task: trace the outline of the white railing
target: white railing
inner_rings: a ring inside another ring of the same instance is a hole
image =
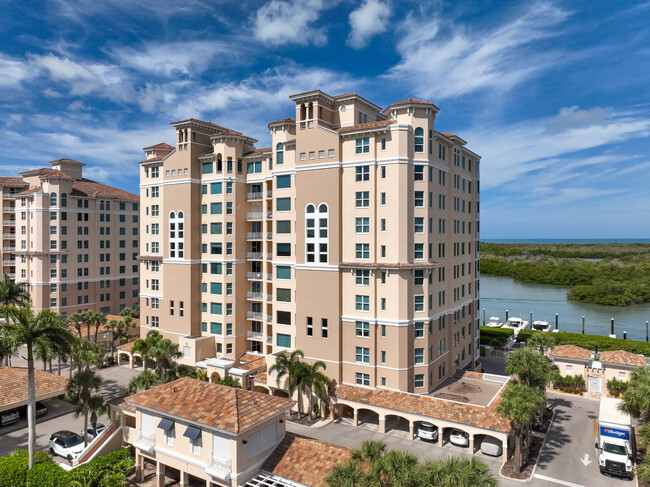
[[[3,260],[2,264],[6,266],[12,266],[16,264],[16,260]]]
[[[246,333],[247,338],[260,338],[263,336],[262,332],[248,331]]]
[[[273,240],[273,233],[271,232],[267,232],[266,235],[266,240]]]
[[[272,281],[273,279],[273,275],[271,274],[267,274],[266,276],[266,280],[268,281]]]
[[[263,316],[264,315],[260,312],[247,311],[246,314],[247,319],[262,320]]]
[[[258,300],[263,300],[263,295],[261,292],[257,292],[247,291],[246,295],[247,299]]]
[[[224,460],[217,457],[209,453],[207,457],[207,462],[206,473],[210,474],[210,475],[224,479],[228,478],[231,472],[231,464],[230,460]]]
[[[494,382],[503,383],[501,384],[506,383],[509,379],[509,377],[505,376],[484,373],[483,378],[484,380]]]
[[[273,217],[273,212],[271,211],[267,211],[266,216],[267,219],[272,219]]]
[[[263,213],[261,212],[250,212],[248,213],[247,214],[247,220],[261,220],[263,217]]]
[[[260,280],[264,279],[263,278],[263,274],[260,272],[247,272],[247,279]]]
[[[273,196],[273,192],[272,190],[268,190],[266,195],[267,199],[271,199]]]
[[[16,220],[3,220],[3,225],[8,226],[15,226],[16,222]]]
[[[269,315],[267,315],[266,318],[266,322],[268,323],[272,323],[273,319],[273,317]]]
[[[248,252],[246,253],[246,257],[247,259],[258,260],[262,260],[263,256],[263,253],[261,252]]]
[[[249,240],[262,240],[262,232],[247,232],[246,237]]]
[[[16,234],[14,233],[5,233],[7,234],[3,234],[3,238],[6,239],[14,239],[16,238]]]
[[[266,256],[266,260],[267,260],[271,261],[273,257],[273,254],[271,253],[267,253]]]
[[[16,250],[16,247],[4,247],[2,248],[3,252],[12,252]]]
[[[272,302],[273,300],[273,296],[271,294],[267,294],[266,297],[266,301],[268,302]]]
[[[272,336],[268,336],[266,340],[267,344],[272,345]]]
[[[262,200],[263,196],[263,193],[261,192],[250,192],[252,193],[247,193],[247,200]]]
[[[136,430],[135,436],[134,447],[144,450],[148,451],[152,451],[155,444],[155,438],[153,433],[147,433],[140,430]]]

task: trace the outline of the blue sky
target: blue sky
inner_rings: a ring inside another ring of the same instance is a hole
[[[412,96],[431,101],[441,108],[436,123],[437,130],[456,133],[468,141],[468,147],[482,155],[481,229],[483,238],[621,238],[650,237],[650,2],[573,1],[569,2],[475,2],[275,0],[257,2],[205,0],[58,0],[41,2],[0,0],[0,141],[0,174],[7,175],[66,156],[86,162],[87,176],[137,192],[137,162],[143,158],[142,147],[174,138],[169,122],[188,117],[210,120],[259,138],[261,147],[269,145],[268,121],[294,115],[288,95],[317,88],[329,93],[356,92],[381,106]]]

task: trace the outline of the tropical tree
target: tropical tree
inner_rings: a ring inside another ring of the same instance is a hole
[[[241,388],[240,380],[235,377],[231,376],[227,376],[217,381],[217,384],[235,388]]]
[[[457,457],[450,457],[446,460],[441,462],[430,461],[424,464],[420,472],[420,485],[443,487],[498,487],[498,481],[487,466],[477,458],[473,457],[469,460]]]
[[[19,306],[23,303],[29,301],[29,295],[25,288],[25,283],[17,283],[10,278],[8,274],[4,274],[3,278],[0,282],[0,302],[2,306],[7,308],[11,306]],[[7,339],[4,329],[0,328],[0,347],[2,350],[2,356],[4,359],[5,365],[9,365],[12,356],[15,352],[15,348],[9,339]],[[9,322],[9,313],[4,311],[5,322]]]
[[[180,357],[182,354],[179,350],[179,346],[168,339],[162,339],[161,335],[158,335],[152,345],[149,351],[149,356],[155,360],[157,365],[161,372],[161,377],[163,382],[167,382],[167,372],[173,365],[173,359]]]
[[[35,344],[34,351],[34,355],[37,359],[42,361],[43,365],[43,371],[47,371],[48,362],[51,366],[51,362],[54,357],[53,349],[50,343],[44,342],[40,342]],[[50,370],[51,373],[51,367]]]
[[[78,337],[74,337],[71,342],[70,355],[70,376],[72,379],[73,361],[77,368],[77,372],[81,372],[83,366],[98,367],[103,363],[104,348],[103,345],[93,343],[84,338]]]
[[[78,397],[81,402],[81,413],[84,417],[84,446],[88,444],[87,437],[87,432],[89,413],[88,403],[93,391],[99,390],[102,384],[102,379],[96,371],[87,366],[83,370],[74,374],[66,390],[66,398],[71,399]]]
[[[133,320],[133,310],[130,308],[125,308],[120,312],[121,320],[110,320],[106,326],[112,337],[111,350],[111,357],[114,361],[114,342],[117,340],[119,344],[127,343],[131,336],[131,330],[136,326]]]
[[[203,381],[207,381],[208,379],[207,370],[198,368],[192,373],[192,377],[195,379]]]
[[[382,441],[374,440],[364,440],[360,447],[351,451],[350,456],[350,460],[355,463],[358,463],[364,471],[372,475],[377,475],[380,467],[379,463],[381,459],[386,452],[387,448],[386,444]]]
[[[313,408],[312,404],[314,394],[322,401],[329,394],[330,379],[320,371],[326,369],[326,364],[321,361],[316,361],[313,365],[306,364],[302,364],[302,368],[301,372],[303,389],[307,392],[309,399],[309,412],[310,420],[313,420]]]
[[[128,385],[127,390],[131,393],[136,393],[142,390],[147,390],[151,388],[159,383],[159,379],[158,375],[154,372],[150,370],[144,370],[139,374],[132,378]]]
[[[544,409],[546,402],[546,398],[538,389],[519,382],[512,382],[503,393],[500,402],[497,406],[497,412],[504,417],[510,420],[512,426],[515,433],[515,455],[514,460],[515,472],[520,473],[523,463],[523,435],[524,429],[531,421],[535,414]]]
[[[158,341],[162,340],[162,335],[155,330],[150,330],[144,339],[139,338],[135,340],[132,348],[131,349],[131,355],[138,353],[142,358],[144,370],[147,370],[147,360],[154,360],[153,353]]]
[[[619,407],[622,411],[627,413],[636,418],[641,418],[641,422],[645,423],[650,420],[650,367],[639,367],[631,372],[627,388],[623,394],[621,403]]]
[[[304,353],[299,350],[295,350],[288,356],[284,353],[277,355],[276,362],[269,368],[269,372],[275,375],[278,385],[286,375],[287,379],[287,386],[289,394],[292,397],[296,390],[301,391],[298,395],[298,414],[300,417],[302,410],[302,375],[303,369],[299,359],[304,358]]]
[[[90,417],[89,421],[95,433],[97,429],[98,417],[103,416],[108,417],[110,413],[110,406],[106,402],[102,395],[97,394],[90,397],[87,402],[87,408],[90,413]]]
[[[22,306],[18,307],[10,306],[3,306],[1,310],[9,319],[3,326],[6,336],[13,344],[26,346],[26,353],[28,376],[27,386],[28,392],[28,435],[29,469],[34,466],[36,448],[35,409],[36,397],[34,371],[34,347],[41,343],[57,343],[68,342],[72,340],[72,336],[68,330],[60,325],[60,316],[50,310],[44,310],[35,316],[28,302],[23,302]]]
[[[73,326],[77,333],[79,338],[83,337],[82,336],[82,326],[85,326],[86,322],[86,317],[87,315],[83,313],[75,313],[68,318],[69,324]]]
[[[101,312],[95,311],[88,311],[88,320],[91,326],[95,326],[94,337],[94,343],[97,343],[98,339],[98,335],[99,329],[102,325],[106,324],[107,319],[105,314]]]
[[[416,456],[409,452],[394,449],[386,452],[379,462],[378,468],[381,485],[385,486],[400,487],[415,487],[419,482],[420,471]]]
[[[325,478],[326,485],[330,487],[357,487],[367,485],[365,472],[356,463],[349,461],[345,461],[345,462],[338,464]]]
[[[543,353],[552,348],[558,343],[557,335],[553,333],[546,333],[541,332],[532,334],[526,341],[526,346]]]
[[[555,368],[550,360],[546,357],[528,348],[523,348],[515,351],[508,356],[506,360],[506,368],[505,370],[508,375],[516,375],[523,384],[543,390],[551,379]]]

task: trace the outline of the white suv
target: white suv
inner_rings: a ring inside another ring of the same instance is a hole
[[[426,422],[421,422],[418,428],[418,432],[417,434],[420,439],[425,440],[436,441],[438,438],[438,428],[434,425],[430,423]]]
[[[77,459],[84,449],[84,441],[82,437],[70,431],[64,430],[52,434],[49,441],[49,450],[52,455],[58,455],[66,458],[71,462]]]

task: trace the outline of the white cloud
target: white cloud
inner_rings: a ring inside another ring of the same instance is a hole
[[[29,77],[29,69],[23,62],[4,56],[0,53],[0,73],[3,73],[0,77],[0,86],[12,86],[19,85],[24,80]]]
[[[386,31],[391,12],[391,3],[379,0],[364,0],[360,7],[350,13],[349,18],[351,29],[347,42],[348,45],[356,49],[364,47],[374,35],[380,34]]]
[[[401,27],[405,37],[398,43],[398,50],[402,57],[401,61],[388,72],[388,77],[411,86],[417,96],[439,99],[451,98],[486,89],[505,92],[537,73],[561,61],[560,53],[534,49],[535,42],[557,34],[554,29],[570,15],[566,12],[548,4],[536,4],[519,16],[503,26],[489,31],[483,31],[456,24],[452,21],[435,17],[429,22],[423,21],[421,17],[410,16]]]
[[[321,10],[325,9],[324,0],[271,0],[257,10],[255,16],[254,35],[260,41],[274,45],[279,45],[292,43],[302,45],[311,44],[322,45],[328,41],[323,29],[316,26]]]

